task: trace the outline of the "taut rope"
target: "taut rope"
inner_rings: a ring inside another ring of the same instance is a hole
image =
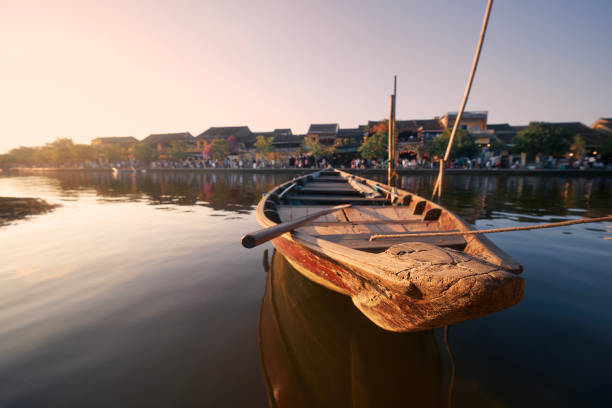
[[[476,230],[444,232],[420,233],[387,234],[379,234],[370,236],[369,240],[372,241],[378,239],[388,238],[419,237],[456,236],[506,232],[517,231],[541,229],[566,226],[570,225],[608,221],[612,221],[612,216],[605,216],[607,217],[590,218],[553,223],[516,227],[511,227],[494,229]]]

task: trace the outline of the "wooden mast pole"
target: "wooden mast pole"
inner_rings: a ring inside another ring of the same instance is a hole
[[[464,95],[461,106],[456,117],[446,151],[443,159],[440,160],[440,169],[438,177],[434,186],[433,196],[438,195],[438,198],[441,198],[442,192],[442,180],[444,176],[444,168],[445,164],[449,159],[456,132],[458,127],[468,100],[472,84],[479,60],[482,47],[484,41],[489,18],[493,2],[493,0],[488,0],[488,2],[484,17],[478,44],[474,58],[472,67]]]
[[[396,92],[397,76],[394,76],[394,84],[393,93],[390,97],[390,112],[388,124],[388,182],[387,184],[391,186],[392,182],[395,177],[395,152],[396,148],[395,144],[395,106]]]

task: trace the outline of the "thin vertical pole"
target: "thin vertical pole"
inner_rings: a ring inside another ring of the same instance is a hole
[[[395,117],[396,93],[397,81],[397,77],[395,74],[394,79],[393,93],[390,97],[390,112],[388,126],[388,185],[391,186],[393,181],[396,176],[395,170],[396,166],[396,140]]]
[[[477,67],[482,47],[484,41],[489,18],[493,2],[493,0],[489,0],[487,6],[476,51],[474,58],[472,67],[464,95],[461,106],[455,121],[444,157],[440,162],[440,171],[434,187],[433,195],[437,195],[441,199],[442,181],[444,174],[444,168],[445,162],[449,160],[450,153],[455,136],[458,127],[468,100],[473,80]]]
[[[388,124],[388,185],[391,185],[392,180],[394,171],[393,160],[394,139],[393,136],[393,120],[394,96],[393,93],[390,97],[390,112]]]

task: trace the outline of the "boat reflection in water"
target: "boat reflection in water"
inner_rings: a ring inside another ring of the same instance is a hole
[[[442,354],[432,330],[410,333],[392,333],[379,328],[355,308],[350,299],[313,283],[294,269],[279,252],[274,251],[269,269],[265,294],[261,305],[259,327],[259,348],[264,377],[271,406],[285,407],[402,406],[435,407],[446,406],[446,389]]]

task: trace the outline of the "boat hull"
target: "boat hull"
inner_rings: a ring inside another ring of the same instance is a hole
[[[485,278],[480,274],[464,277],[438,297],[428,297],[419,292],[395,291],[386,285],[364,278],[362,273],[354,265],[350,267],[321,252],[315,251],[291,238],[289,233],[273,240],[273,245],[289,262],[296,270],[309,279],[331,290],[349,296],[360,311],[381,328],[396,332],[410,332],[426,330],[480,317],[513,306],[521,300],[524,292],[524,280],[515,274],[497,269],[492,269]]]

